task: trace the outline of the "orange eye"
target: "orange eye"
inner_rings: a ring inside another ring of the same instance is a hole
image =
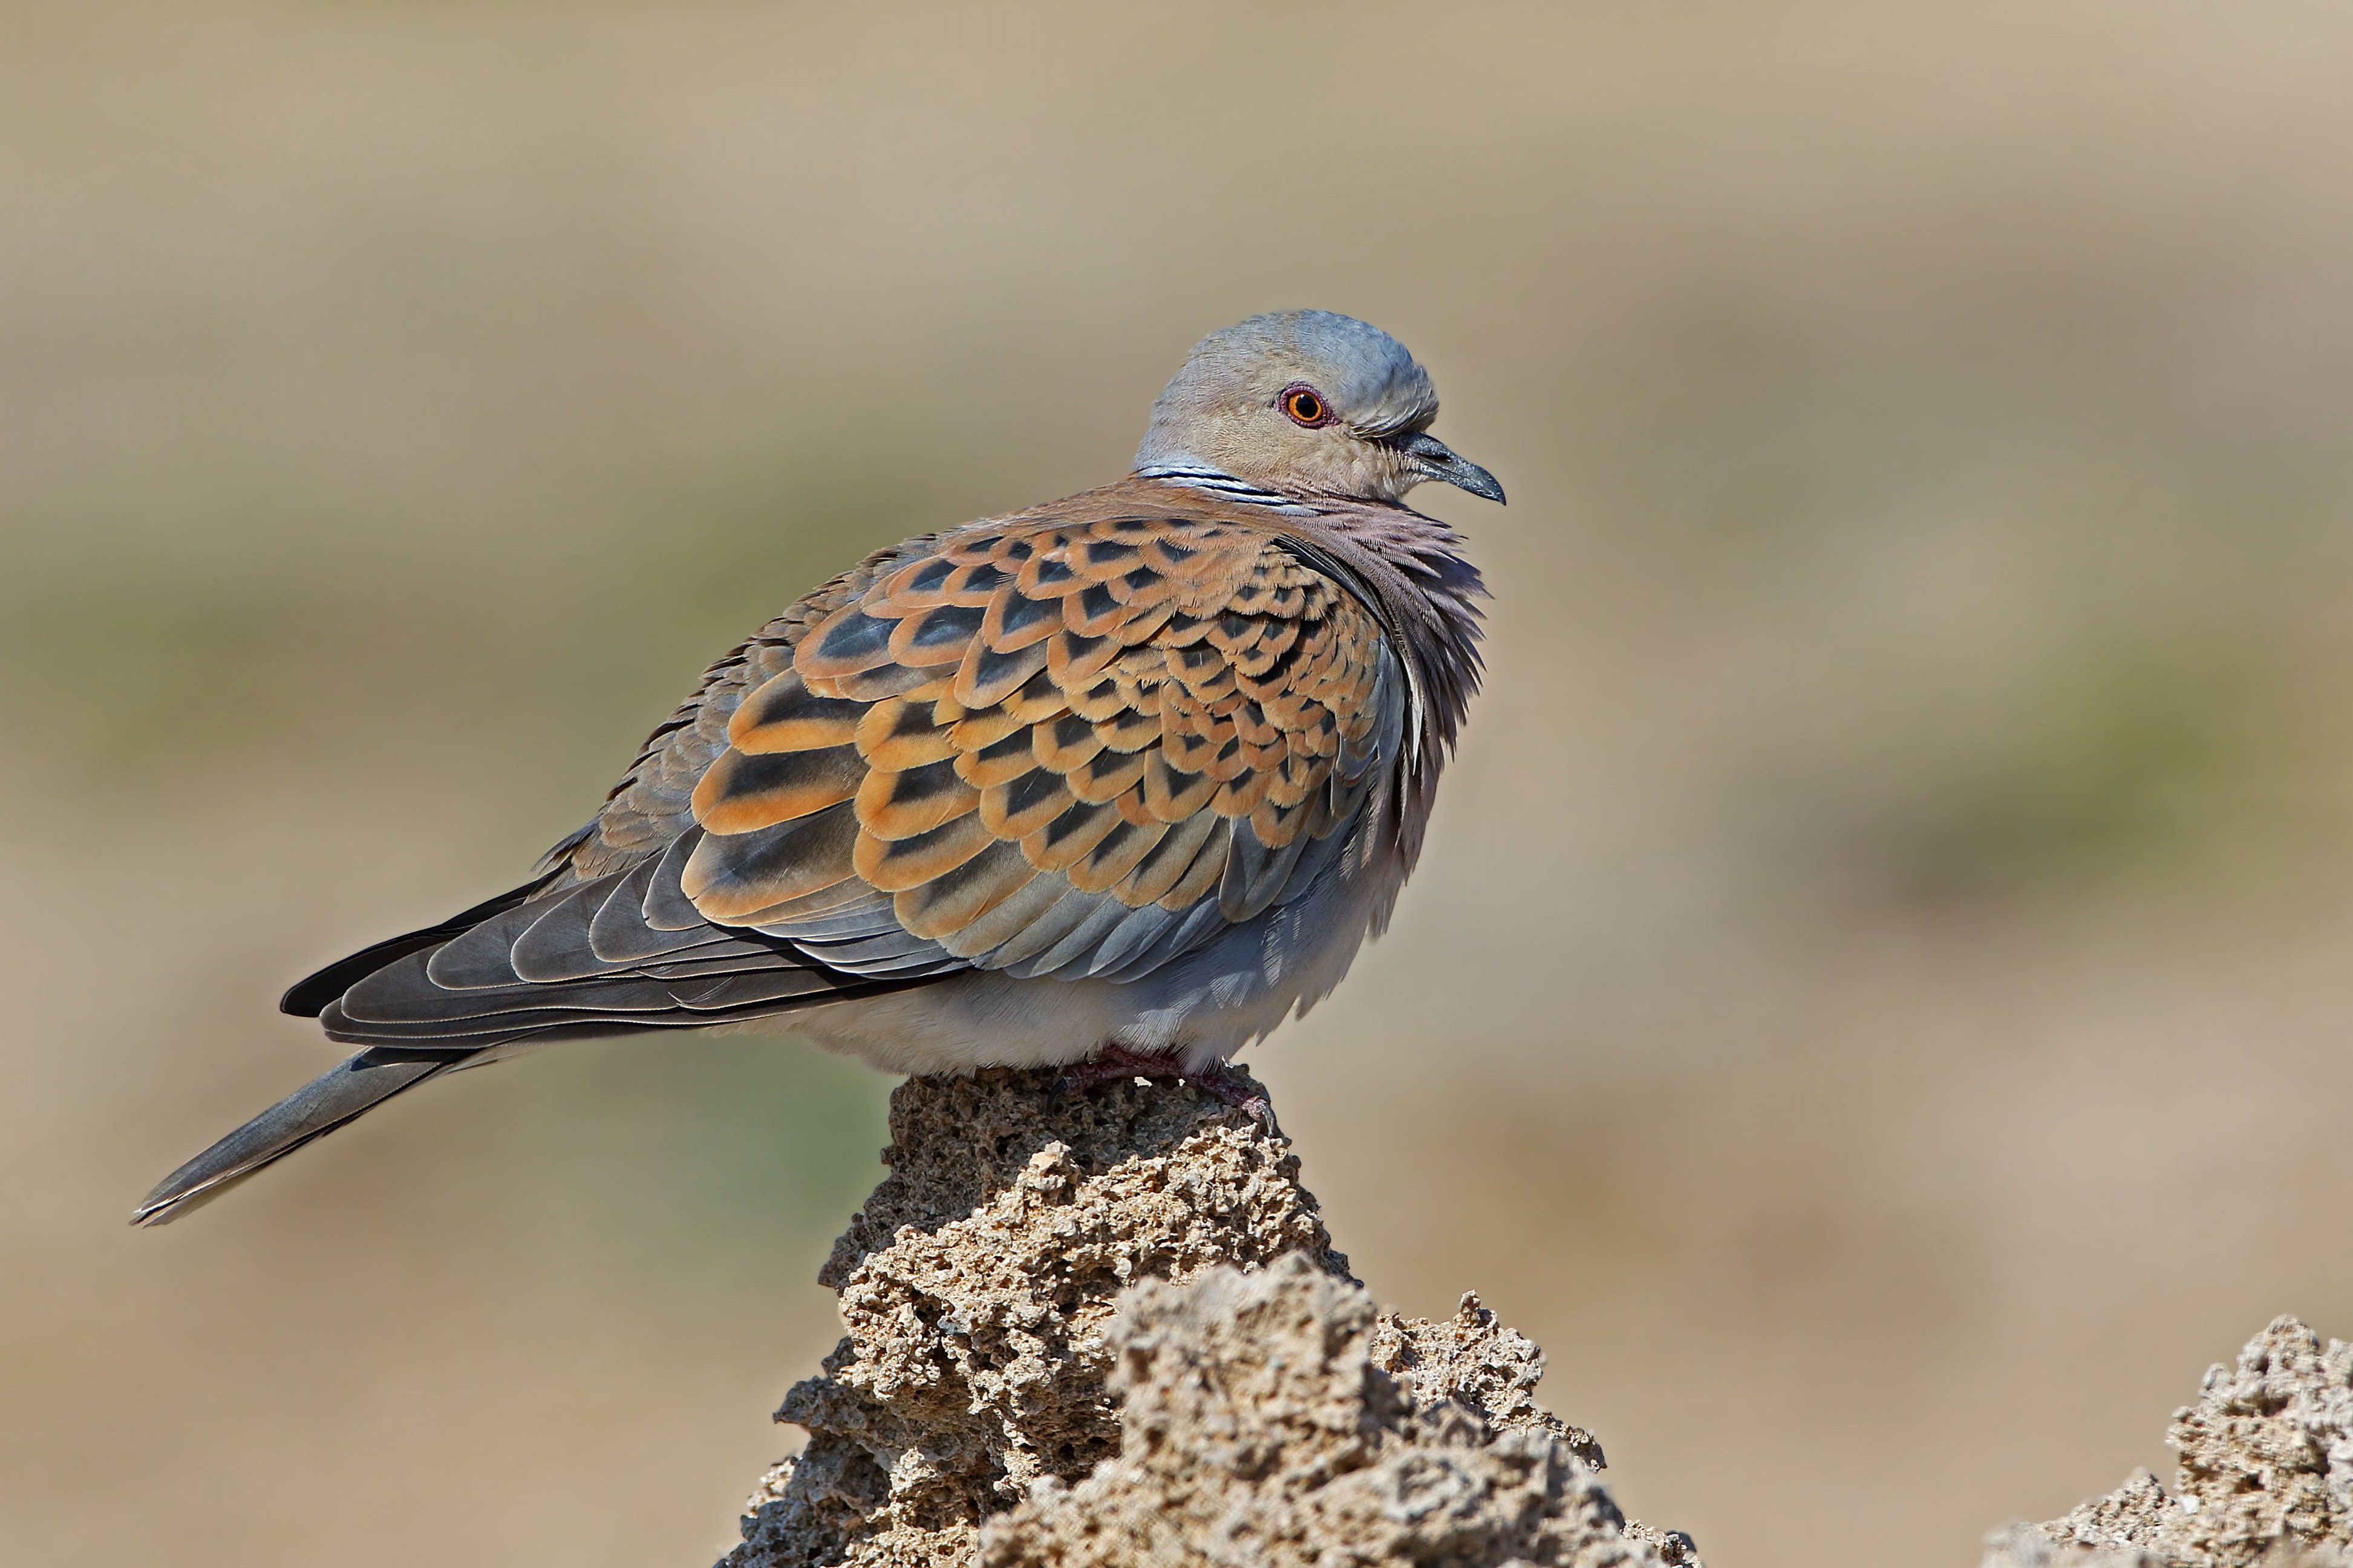
[[[1282,393],[1280,403],[1284,411],[1295,423],[1306,427],[1318,427],[1330,423],[1334,416],[1323,396],[1312,387],[1304,384],[1293,384]]]

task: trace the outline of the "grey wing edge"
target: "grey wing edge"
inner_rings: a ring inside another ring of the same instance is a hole
[[[928,984],[956,964],[834,965],[803,943],[705,922],[680,890],[678,875],[700,834],[691,829],[663,851],[626,870],[572,883],[556,870],[435,925],[375,944],[303,978],[284,994],[281,1011],[319,1018],[329,1038],[361,1046],[357,1053],[218,1141],[165,1178],[132,1211],[133,1225],[168,1223],[405,1090],[442,1074],[554,1040],[739,1022]]]

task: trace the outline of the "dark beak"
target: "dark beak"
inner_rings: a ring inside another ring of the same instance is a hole
[[[1399,443],[1400,449],[1411,458],[1424,478],[1452,484],[1471,494],[1502,504],[1506,500],[1504,489],[1487,469],[1460,456],[1437,438],[1423,432],[1406,438]]]

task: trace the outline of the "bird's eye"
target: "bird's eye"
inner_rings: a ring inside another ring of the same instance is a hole
[[[1283,391],[1279,403],[1288,416],[1302,426],[1314,428],[1332,423],[1333,416],[1328,405],[1316,390],[1305,384],[1293,384]]]

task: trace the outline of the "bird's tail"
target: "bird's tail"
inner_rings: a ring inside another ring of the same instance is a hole
[[[280,1002],[284,1012],[319,1017],[329,1037],[364,1047],[360,1053],[243,1125],[165,1179],[133,1212],[137,1225],[166,1222],[426,1079],[557,1040],[749,1021],[931,983],[961,962],[897,925],[890,895],[857,886],[818,921],[826,931],[802,940],[706,922],[682,892],[681,873],[702,835],[698,827],[628,869],[549,889],[547,876],[432,927],[382,942],[299,982]]]
[[[364,1051],[257,1115],[164,1178],[133,1210],[132,1224],[144,1226],[166,1223],[214,1198],[266,1166],[340,1127],[388,1099],[463,1062],[471,1053],[444,1054],[429,1059],[385,1059]]]

